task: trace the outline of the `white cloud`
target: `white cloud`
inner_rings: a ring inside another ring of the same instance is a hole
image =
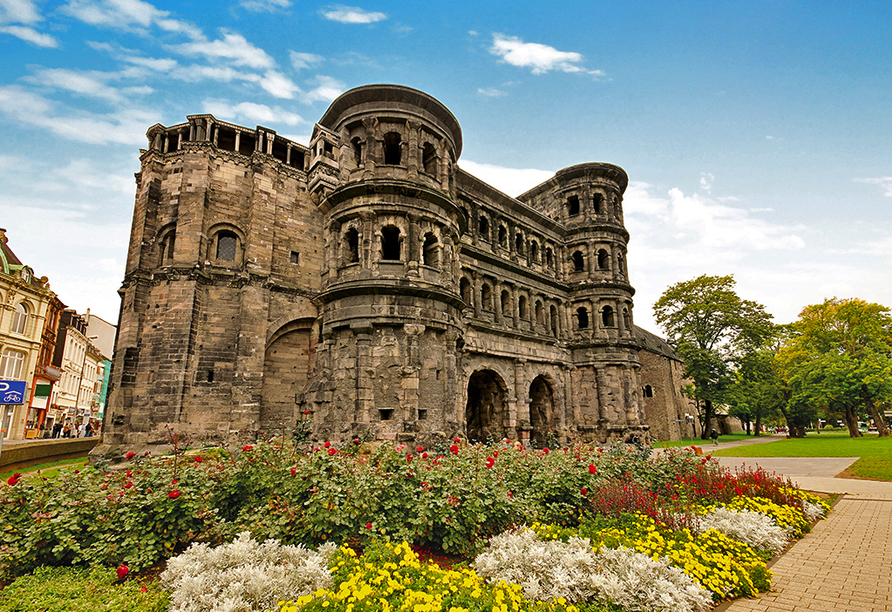
[[[512,197],[519,195],[554,176],[554,172],[545,170],[508,168],[490,164],[479,163],[463,159],[460,163],[460,167],[471,174]]]
[[[51,35],[39,32],[30,27],[13,25],[9,26],[0,27],[0,32],[11,35],[40,47],[49,48],[57,48],[59,45],[58,41]]]
[[[212,60],[222,59],[231,61],[234,65],[260,69],[271,69],[275,66],[275,62],[266,52],[250,43],[240,34],[223,30],[221,39],[210,41],[206,40],[180,44],[172,47],[175,51],[189,56],[200,55]]]
[[[370,12],[358,7],[352,7],[340,5],[335,5],[319,11],[327,19],[347,24],[369,24],[387,19],[387,15],[380,12]]]
[[[43,20],[34,1],[30,0],[0,0],[0,23],[12,23],[33,24]]]
[[[892,197],[892,176],[887,177],[871,178],[861,178],[855,179],[855,182],[878,185],[885,191],[884,196],[888,197]]]
[[[295,93],[300,92],[300,88],[283,74],[275,71],[268,71],[263,76],[260,82],[261,87],[270,94],[278,98],[290,99],[294,97]]]
[[[310,103],[318,101],[327,102],[331,102],[345,91],[345,84],[331,77],[320,75],[313,80],[317,85],[304,95],[304,101]]]
[[[714,175],[710,173],[705,172],[701,172],[700,177],[700,186],[706,193],[710,193],[715,179]]]
[[[295,70],[301,70],[320,63],[325,59],[321,56],[310,53],[306,53],[291,51],[290,54],[290,60]]]
[[[287,111],[279,107],[270,107],[266,105],[247,102],[232,105],[223,100],[208,99],[203,102],[204,112],[208,112],[221,119],[228,119],[236,122],[240,120],[268,127],[275,128],[279,123],[291,126],[307,123],[301,116]]]
[[[491,53],[500,57],[506,63],[519,67],[530,68],[533,74],[544,74],[552,70],[570,73],[584,73],[596,76],[604,76],[603,72],[599,70],[592,71],[585,68],[582,64],[584,57],[576,52],[564,52],[540,43],[525,43],[520,38],[508,36],[496,33],[493,37],[493,43],[490,49]]]
[[[60,8],[60,11],[88,24],[99,27],[107,27],[128,30],[136,30],[147,34],[147,29],[153,25],[167,32],[184,34],[195,40],[204,37],[199,29],[189,23],[169,18],[170,12],[158,9],[150,3],[139,0],[70,0],[67,4]]]
[[[104,115],[84,111],[58,112],[53,102],[36,93],[19,86],[0,86],[0,113],[5,114],[18,121],[46,129],[61,137],[83,143],[98,144],[116,143],[131,145],[145,145],[145,128],[157,121],[157,113],[149,109],[143,110],[125,109]]]
[[[292,4],[290,0],[242,0],[239,4],[240,7],[246,10],[254,12],[275,12],[289,8]]]
[[[169,58],[156,58],[136,56],[129,55],[121,58],[123,61],[139,67],[148,69],[155,72],[170,72],[177,68],[178,64],[176,60]]]
[[[496,88],[478,88],[478,93],[486,97],[502,97],[506,93]]]
[[[106,81],[116,77],[113,73],[107,73],[96,71],[79,71],[55,68],[51,69],[42,68],[35,71],[32,76],[24,77],[24,81],[40,86],[46,86],[57,89],[61,89],[85,96],[102,99],[114,103],[121,103],[125,98],[117,89],[107,85]]]

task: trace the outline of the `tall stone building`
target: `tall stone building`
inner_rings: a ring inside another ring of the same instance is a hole
[[[552,179],[513,199],[459,168],[462,136],[457,120],[443,104],[425,93],[402,86],[372,85],[350,90],[335,100],[315,127],[308,147],[284,138],[267,128],[249,129],[198,114],[179,126],[151,126],[141,162],[115,358],[101,452],[112,456],[125,447],[165,444],[167,426],[207,441],[224,442],[246,433],[311,420],[314,437],[343,441],[371,432],[375,438],[426,443],[460,434],[471,439],[604,440],[643,434],[640,347],[632,322],[633,294],[625,263],[629,235],[623,225],[622,200],[628,179],[622,168],[604,163],[586,163],[560,170]]]

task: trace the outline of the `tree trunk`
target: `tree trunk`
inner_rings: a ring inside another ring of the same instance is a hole
[[[868,399],[866,402],[868,409],[877,427],[878,437],[887,437],[890,435],[889,430],[886,426],[883,417],[877,409],[872,399]]]
[[[851,438],[863,437],[858,427],[857,413],[853,405],[845,405],[845,417],[847,426],[849,430],[849,434]]]
[[[754,436],[757,437],[761,435],[761,427],[762,425],[761,412],[756,413],[756,418],[754,428]]]
[[[714,419],[714,408],[711,400],[706,399],[704,402],[704,414],[701,438],[703,440],[708,440],[710,431],[713,426],[712,423]]]

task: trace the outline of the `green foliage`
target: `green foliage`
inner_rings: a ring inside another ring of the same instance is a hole
[[[18,578],[0,592],[0,612],[36,612],[40,611],[93,612],[164,612],[168,605],[168,595],[154,581],[147,581],[143,587],[135,580],[118,581],[115,569],[105,568],[37,567],[32,574]]]

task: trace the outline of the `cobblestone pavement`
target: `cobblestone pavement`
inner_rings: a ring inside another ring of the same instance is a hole
[[[833,477],[857,458],[746,458],[747,465],[757,464],[768,470],[788,476],[803,489],[844,494],[827,519],[818,523],[813,531],[797,542],[771,568],[774,574],[772,591],[754,599],[738,600],[718,609],[725,612],[892,612],[892,483],[838,478]],[[721,463],[732,467],[744,461],[736,458],[720,458]]]

